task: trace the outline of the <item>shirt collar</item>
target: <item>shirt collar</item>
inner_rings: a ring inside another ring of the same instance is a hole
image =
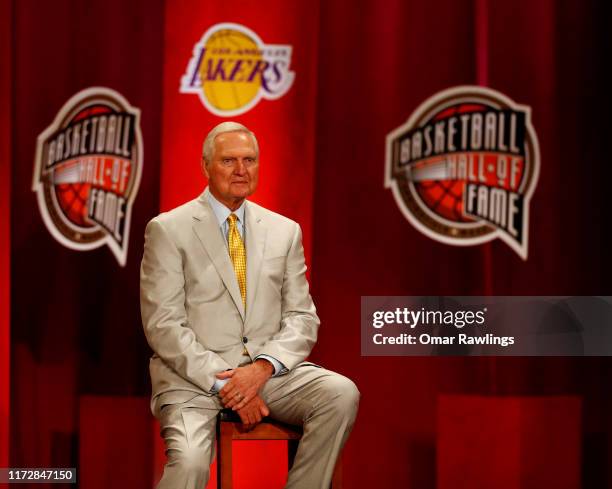
[[[209,190],[208,195],[208,200],[211,207],[219,224],[219,226],[223,226],[232,212],[231,210],[217,200]],[[237,210],[233,211],[233,212],[237,217],[240,223],[244,224],[245,205],[246,199]]]

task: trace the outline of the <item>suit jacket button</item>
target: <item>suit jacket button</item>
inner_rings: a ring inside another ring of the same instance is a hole
[[[246,336],[242,338],[243,343],[247,343],[248,342],[248,338]]]

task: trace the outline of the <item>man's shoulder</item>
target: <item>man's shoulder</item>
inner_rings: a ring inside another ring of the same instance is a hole
[[[248,201],[247,212],[252,212],[256,218],[264,220],[266,224],[283,228],[291,229],[295,229],[295,226],[300,226],[297,222],[276,212],[270,210],[262,206],[251,201]]]
[[[168,211],[163,212],[151,219],[151,222],[156,222],[160,224],[164,227],[168,227],[181,226],[181,225],[192,221],[193,217],[203,210],[203,207],[201,201],[201,197],[198,197]]]

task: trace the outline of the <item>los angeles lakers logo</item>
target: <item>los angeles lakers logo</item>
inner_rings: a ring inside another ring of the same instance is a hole
[[[419,230],[432,239],[451,245],[475,245],[499,238],[505,242],[525,260],[528,253],[529,203],[537,183],[539,172],[539,149],[537,137],[532,125],[529,107],[518,105],[506,96],[494,90],[475,86],[461,86],[442,91],[421,104],[405,123],[387,136],[385,186],[391,189],[396,202],[407,219]]]
[[[205,107],[216,116],[227,117],[245,113],[255,106],[262,99],[273,100],[282,97],[291,87],[295,74],[290,70],[292,46],[265,44],[256,33],[244,26],[233,23],[221,23],[213,26],[207,30],[200,41],[194,46],[193,53],[181,81],[180,92],[197,94]]]
[[[52,124],[38,136],[33,181],[33,189],[37,194],[40,212],[49,231],[55,239],[65,246],[75,250],[90,250],[108,244],[121,266],[125,265],[128,247],[131,210],[138,190],[142,168],[143,147],[140,126],[140,110],[131,106],[117,91],[101,87],[93,87],[77,93],[62,107]]]

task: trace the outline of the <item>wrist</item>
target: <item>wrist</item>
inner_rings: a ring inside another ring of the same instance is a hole
[[[272,363],[265,359],[262,358],[255,360],[254,365],[255,365],[263,371],[269,377],[273,376],[274,371],[274,367]]]

